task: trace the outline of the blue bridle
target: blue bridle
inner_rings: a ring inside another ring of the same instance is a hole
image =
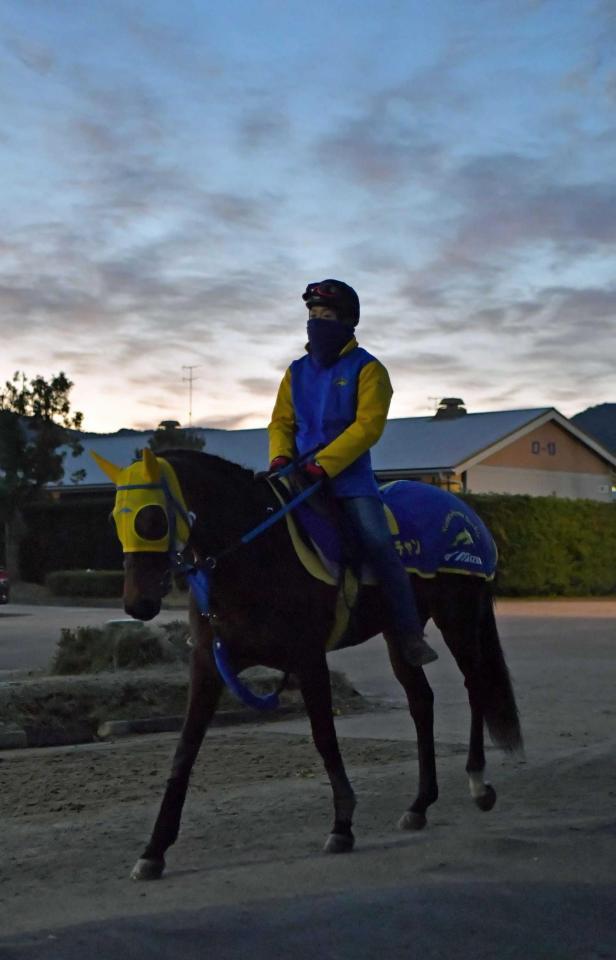
[[[183,520],[189,532],[195,519],[195,515],[186,511],[183,506],[173,495],[165,475],[161,474],[160,481],[138,484],[123,484],[115,486],[117,491],[134,490],[162,490],[165,500],[165,509],[168,525],[169,551],[170,556],[174,556],[179,552],[176,545],[177,515]]]
[[[185,576],[201,617],[211,619],[210,609],[211,573],[216,568],[219,558],[207,557],[203,565],[186,563],[182,555],[186,545],[180,550],[176,544],[177,514],[182,518],[190,531],[195,518],[194,514],[186,511],[173,495],[164,475],[159,483],[139,484],[118,486],[117,490],[136,489],[161,489],[164,495],[169,529],[169,556],[172,572]],[[276,709],[279,705],[279,689],[263,696],[256,694],[243,684],[232,668],[226,647],[222,639],[215,634],[213,640],[213,654],[218,671],[228,689],[243,703],[253,708],[264,711]],[[236,549],[251,542],[314,493],[323,483],[319,479],[239,539],[237,543],[225,549],[220,556],[226,555]],[[282,478],[298,467],[295,461],[275,474]]]

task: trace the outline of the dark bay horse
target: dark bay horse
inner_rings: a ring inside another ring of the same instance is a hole
[[[253,665],[263,665],[296,675],[316,743],[333,790],[334,821],[324,849],[332,854],[353,849],[352,817],[356,801],[339,750],[333,718],[326,645],[334,619],[336,588],[310,576],[297,558],[284,519],[249,544],[229,549],[280,505],[270,484],[246,469],[218,457],[195,451],[172,450],[156,458],[147,451],[143,461],[123,469],[96,458],[118,487],[114,516],[125,551],[124,609],[130,616],[147,621],[156,616],[170,584],[172,560],[164,539],[170,526],[184,525],[182,517],[171,517],[169,503],[184,500],[186,523],[181,545],[191,551],[198,565],[210,557],[221,557],[211,575],[210,616],[203,617],[191,596],[190,613],[193,647],[187,712],[160,809],[149,843],[131,873],[133,879],[155,879],[163,874],[166,850],[177,838],[191,770],[224,687],[215,663],[213,647],[215,634],[223,638],[236,672]],[[481,810],[491,810],[496,798],[495,790],[484,779],[484,721],[494,743],[506,751],[520,750],[522,743],[516,705],[495,622],[490,584],[480,577],[443,572],[429,579],[412,575],[422,622],[433,619],[463,674],[470,705],[470,740],[466,767],[472,799]],[[417,734],[419,773],[418,792],[399,822],[400,828],[416,830],[426,825],[426,811],[438,796],[433,733],[433,694],[423,668],[409,667],[387,641],[392,668],[406,694]],[[362,641],[388,630],[378,588],[361,587],[356,625]],[[163,466],[173,472],[172,500],[156,501]],[[136,505],[130,499],[136,490],[146,494]],[[134,536],[127,552],[126,537]],[[133,471],[141,468],[140,483]],[[127,535],[124,523],[134,524]]]

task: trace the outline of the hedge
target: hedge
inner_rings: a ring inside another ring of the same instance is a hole
[[[46,574],[56,570],[84,569],[109,570],[122,568],[122,550],[114,528],[109,519],[114,501],[114,492],[97,495],[69,495],[61,500],[53,500],[42,497],[28,506],[24,513],[28,531],[20,550],[20,569],[22,579],[32,582],[44,583]]]
[[[62,570],[48,574],[45,581],[52,594],[57,596],[68,597],[117,598],[121,597],[123,592],[124,575],[123,571],[109,570]]]
[[[491,530],[499,549],[500,561],[496,584],[497,594],[513,596],[551,596],[616,595],[616,503],[518,495],[486,494],[466,494],[461,497],[474,508]],[[121,596],[122,551],[114,531],[107,520],[114,498],[107,493],[98,497],[76,498],[58,502],[40,502],[29,510],[26,518],[30,531],[22,552],[22,576],[27,580],[42,581],[45,574],[59,567],[64,571],[89,567],[108,572],[117,567],[118,588],[112,593],[62,593],[66,595],[93,596]]]
[[[467,495],[462,497],[482,518],[494,536],[499,552],[499,564],[496,582],[496,593],[508,596],[565,596],[616,595],[616,503],[514,495]]]

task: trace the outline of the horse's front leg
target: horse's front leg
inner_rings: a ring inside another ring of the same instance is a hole
[[[202,619],[198,622],[191,617],[195,644],[191,660],[190,686],[187,711],[180,737],[173,759],[171,771],[151,838],[131,873],[132,880],[149,880],[161,878],[165,865],[164,854],[177,838],[190,775],[208,725],[216,710],[222,689],[222,685],[213,656],[211,630],[207,621]]]
[[[354,836],[352,830],[352,819],[356,802],[354,793],[347,776],[339,749],[334,723],[329,670],[327,665],[325,652],[321,651],[316,657],[299,672],[300,687],[311,725],[313,740],[323,760],[333,791],[335,817],[333,827],[324,847],[325,852],[338,853],[352,851],[354,844]]]

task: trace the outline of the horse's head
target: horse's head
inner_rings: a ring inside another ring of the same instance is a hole
[[[146,447],[142,459],[125,468],[118,467],[93,452],[92,456],[103,471],[115,484],[117,490],[113,514],[117,533],[123,548],[125,573],[123,601],[126,613],[137,619],[149,621],[159,613],[162,599],[170,589],[172,562],[185,547],[189,538],[191,519],[174,469],[167,460],[156,456]]]

